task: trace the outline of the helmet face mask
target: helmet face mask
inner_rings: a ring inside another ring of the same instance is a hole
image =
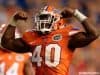
[[[37,31],[41,31],[42,33],[49,32],[51,31],[53,18],[50,14],[41,14],[35,17],[35,22],[37,26]]]
[[[36,27],[36,31],[38,31],[44,34],[46,33],[50,33],[52,31],[53,25],[57,19],[58,18],[54,16],[56,15],[52,12],[45,10],[42,11],[35,16],[35,21]],[[60,18],[60,17],[59,16],[59,18]]]

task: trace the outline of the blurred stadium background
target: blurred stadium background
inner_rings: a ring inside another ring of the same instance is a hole
[[[21,9],[22,9],[26,11],[31,14],[30,15],[30,16],[34,13],[36,13],[38,9],[39,9],[43,6],[47,4],[55,6],[55,7],[60,9],[61,8],[69,6],[70,7],[79,9],[79,10],[89,17],[91,22],[95,25],[95,28],[96,26],[99,33],[100,31],[100,0],[0,0],[0,25],[3,24],[8,23],[9,21],[9,20],[13,14],[15,12]],[[78,49],[75,51],[72,63],[70,67],[70,75],[79,75],[79,72],[99,72],[100,74],[100,38],[99,38],[93,42],[89,46],[79,49]],[[72,23],[77,26],[78,25],[80,24],[76,21],[73,21]]]

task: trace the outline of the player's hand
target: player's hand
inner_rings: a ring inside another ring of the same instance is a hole
[[[61,13],[62,17],[65,18],[69,18],[73,17],[74,11],[74,9],[66,7],[66,8],[63,9]]]
[[[28,17],[26,13],[27,12],[21,11],[17,12],[12,16],[12,17],[10,21],[10,23],[12,26],[16,26],[17,21],[20,20],[25,20],[23,21],[27,20]]]
[[[21,11],[17,12],[14,16],[14,19],[15,21],[20,20],[26,20],[28,18],[27,13],[23,11]]]

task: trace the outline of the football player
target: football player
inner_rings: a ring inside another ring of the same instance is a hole
[[[34,75],[33,72],[32,67],[31,63],[32,64],[30,61],[31,53],[26,53],[22,54],[16,53],[6,49],[1,46],[0,47],[0,75]],[[0,37],[2,37],[2,35],[5,30],[7,26],[6,24],[2,24],[0,27]],[[16,38],[20,37],[20,34],[19,36],[18,32],[15,34]]]
[[[30,56],[29,55],[28,53],[20,54],[14,52],[10,52],[3,49],[1,49],[0,51],[2,51],[2,54],[0,55],[0,75],[34,75],[31,73],[31,70],[30,70],[30,73],[27,72],[26,69],[28,68],[29,69],[29,67],[31,66],[30,64],[32,64],[25,61],[28,61],[28,60]],[[31,68],[31,69],[33,69]],[[27,66],[28,65],[28,66]],[[30,65],[30,66],[29,65]]]
[[[98,36],[98,35],[95,29],[91,23],[89,23],[88,19],[89,18],[84,15],[78,10],[76,9],[66,8],[60,12],[56,9],[53,9],[53,8],[48,6],[44,8],[39,12],[39,13],[35,15],[35,29],[31,30],[27,30],[23,32],[23,38],[17,39],[15,39],[14,32],[15,34],[15,29],[18,24],[19,20],[21,23],[21,21],[25,23],[25,21],[26,23],[28,18],[25,12],[20,12],[15,15],[11,24],[9,24],[2,38],[2,46],[3,46],[8,49],[13,51],[22,53],[25,52],[30,51],[33,53],[32,60],[33,64],[35,64],[36,68],[36,75],[68,75],[68,72],[69,66],[71,62],[73,54],[76,48],[78,48],[86,46],[96,39]],[[85,32],[83,32],[77,29],[77,30],[70,25],[68,25],[66,21],[63,19],[66,19],[70,17],[74,17],[78,19],[84,28],[85,30]],[[24,23],[23,26],[24,28]],[[7,43],[5,42],[8,41]]]

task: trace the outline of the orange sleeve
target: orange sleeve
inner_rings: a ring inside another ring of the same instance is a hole
[[[31,44],[34,40],[36,37],[35,38],[35,33],[29,32],[25,32],[23,36],[23,39],[29,44]]]
[[[72,28],[69,32],[69,36],[75,35],[76,34],[83,31],[82,30],[80,27],[73,27],[72,25]]]

